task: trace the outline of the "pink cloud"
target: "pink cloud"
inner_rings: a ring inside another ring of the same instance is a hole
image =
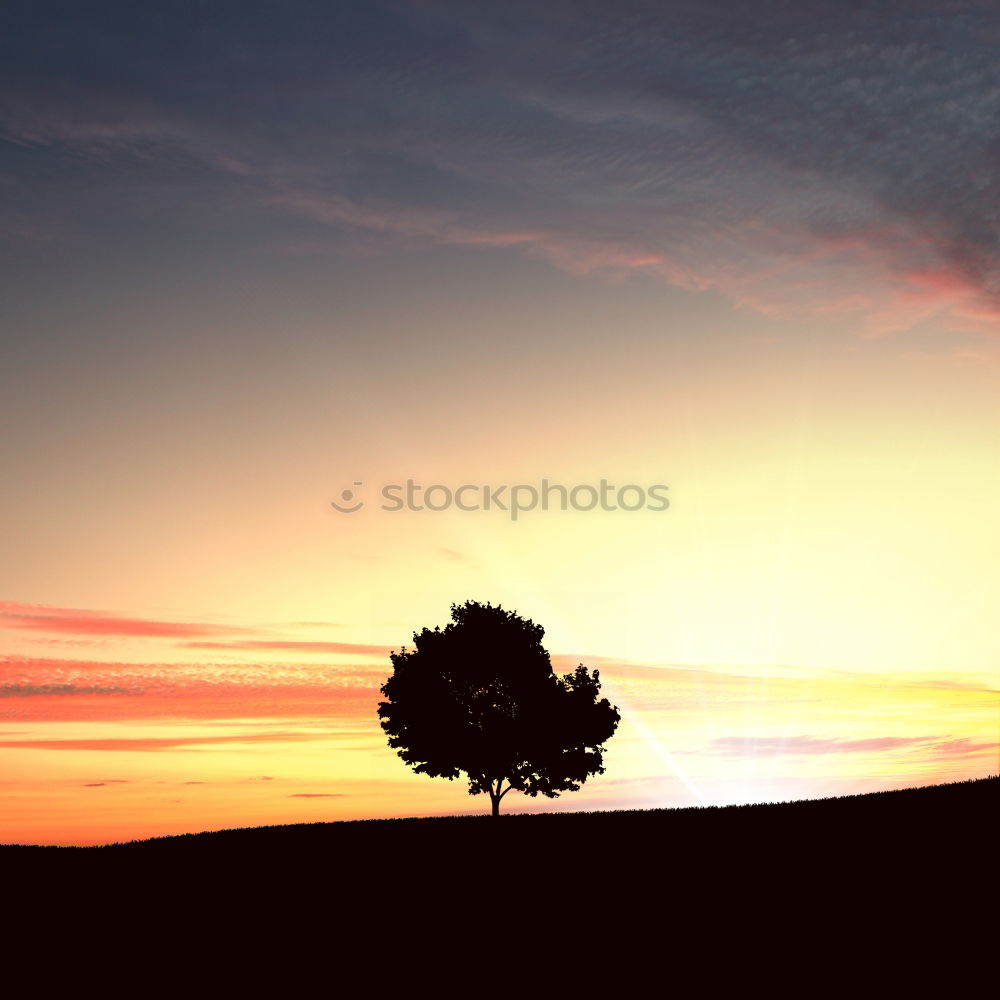
[[[835,754],[865,752],[877,753],[910,748],[924,748],[939,756],[951,757],[997,749],[998,743],[976,743],[967,738],[953,739],[938,737],[881,737],[853,740],[847,740],[799,735],[788,737],[720,737],[711,742],[709,752],[722,756],[753,757],[777,755]]]
[[[960,332],[1000,333],[1000,307],[984,289],[942,258],[937,242],[902,223],[875,225],[850,231],[826,232],[746,213],[725,226],[672,235],[645,224],[633,227],[637,235],[623,238],[587,232],[582,220],[567,220],[539,229],[513,229],[470,220],[446,210],[355,203],[343,196],[326,196],[284,188],[274,201],[293,212],[330,224],[348,225],[393,238],[470,246],[518,247],[572,274],[599,275],[616,282],[632,274],[642,274],[691,291],[716,290],[742,307],[772,317],[803,315],[856,317],[857,331],[865,337],[880,337],[906,330],[933,318]],[[952,247],[954,261],[962,260],[961,248]]]
[[[525,232],[485,232],[477,233],[473,231],[466,231],[463,241],[470,245],[482,245],[502,247],[541,242],[542,237],[539,233]]]
[[[933,748],[936,754],[947,757],[959,757],[969,754],[975,754],[987,751],[1000,751],[1000,743],[994,742],[975,742],[965,737],[956,739],[942,740],[935,743]]]
[[[167,637],[171,638],[231,634],[247,631],[217,624],[166,621],[134,618],[90,610],[60,608],[0,601],[0,627],[11,629],[73,634],[139,637]]]
[[[932,269],[930,270],[916,270],[902,273],[900,277],[917,289],[909,294],[912,298],[922,296],[935,297],[940,295],[969,294],[975,293],[976,287],[965,277],[944,269]]]

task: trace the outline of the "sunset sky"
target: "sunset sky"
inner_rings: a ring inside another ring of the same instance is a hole
[[[499,603],[542,625],[557,671],[594,667],[623,718],[600,777],[555,800],[508,796],[504,810],[644,808],[811,797],[948,781],[1000,772],[1000,72],[997,4],[941,0],[620,3],[504,2],[14,3],[5,4],[0,31],[0,842],[85,844],[231,826],[484,811],[462,784],[415,775],[386,746],[375,712],[392,651],[469,599]],[[667,509],[429,510],[386,510],[382,489],[407,483],[444,488],[579,487],[666,487]]]

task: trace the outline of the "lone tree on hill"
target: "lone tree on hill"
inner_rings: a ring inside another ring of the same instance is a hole
[[[531,796],[557,797],[562,791],[576,791],[591,774],[603,773],[603,745],[614,733],[621,716],[606,698],[599,700],[599,672],[579,665],[574,672],[558,678],[553,672],[548,653],[541,644],[545,629],[497,606],[470,601],[451,607],[452,623],[413,634],[415,649],[390,653],[394,672],[380,689],[387,700],[379,703],[378,713],[389,744],[415,772],[451,779],[466,774],[471,794],[489,793],[494,817],[499,815],[500,801],[513,788]]]

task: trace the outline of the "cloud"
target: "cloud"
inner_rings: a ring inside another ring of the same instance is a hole
[[[455,562],[465,562],[470,563],[475,561],[465,553],[459,551],[445,546],[436,546],[436,550],[448,560]]]
[[[43,636],[35,636],[25,640],[28,644],[64,648],[87,648],[104,647],[108,645],[106,638],[92,639],[85,639]]]
[[[349,627],[344,623],[340,623],[325,621],[294,621],[283,623],[282,627],[295,628],[342,628]]]
[[[720,737],[711,741],[707,752],[717,755],[731,757],[755,757],[777,755],[795,756],[816,754],[875,753],[904,749],[922,748],[938,756],[959,756],[997,748],[998,743],[978,743],[966,738],[956,739],[923,736],[911,737],[878,737],[852,740],[799,735],[787,737]]]
[[[1000,331],[1000,168],[994,127],[1000,104],[995,66],[996,20],[989,4],[956,1],[945,6],[902,0],[873,5],[824,0],[748,5],[675,0],[670,4],[426,3],[417,6],[373,3],[349,9],[292,2],[280,23],[261,11],[191,27],[183,7],[152,17],[57,19],[29,10],[7,28],[2,57],[8,99],[0,108],[0,129],[31,153],[13,185],[14,206],[35,205],[19,230],[73,225],[73,189],[39,161],[82,168],[109,212],[183,209],[195,217],[201,203],[257,220],[268,243],[329,245],[367,252],[382,245],[454,245],[538,256],[569,272],[647,278],[694,290],[713,289],[740,307],[772,314],[854,315],[859,331],[882,336],[937,318],[960,330]],[[190,180],[182,206],[174,202],[179,165]],[[70,55],[101,50],[100,64]]]
[[[952,756],[959,757],[969,754],[974,754],[989,751],[997,752],[1000,747],[1000,742],[976,742],[966,737],[953,739],[941,740],[934,744],[933,749],[939,755],[948,757]]]
[[[70,684],[28,684],[6,683],[0,685],[0,698],[24,698],[62,696],[113,695],[141,695],[142,691],[119,686],[81,686]]]
[[[252,733],[240,733],[212,736],[194,734],[171,737],[144,737],[0,740],[0,748],[22,749],[151,752],[182,749],[193,750],[198,748],[232,744],[244,744],[295,743],[321,740],[336,736],[335,732],[267,731]],[[258,780],[273,780],[269,776]]]
[[[339,654],[388,657],[389,648],[387,645],[378,645],[320,641],[250,640],[238,640],[225,642],[205,641],[188,642],[183,644],[186,648],[251,651]]]
[[[714,739],[711,744],[711,752],[725,756],[752,756],[818,754],[891,750],[929,742],[930,737],[884,737],[855,740],[844,740],[804,736],[748,738],[738,737],[722,737]]]
[[[123,721],[129,719],[266,718],[316,717],[339,720],[356,728],[357,720],[371,716],[387,668],[374,664],[317,662],[146,663],[11,656],[0,656],[0,668],[6,680],[5,713],[21,719],[56,720]],[[120,694],[143,695],[124,699]]]
[[[176,622],[134,618],[109,614],[99,611],[60,608],[3,601],[0,605],[0,624],[2,628],[76,634],[137,637],[189,637],[239,633],[247,630],[205,623]]]

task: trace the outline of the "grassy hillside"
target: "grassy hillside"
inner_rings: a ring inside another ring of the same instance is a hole
[[[332,989],[342,966],[378,972],[404,954],[427,986],[457,962],[472,963],[484,984],[542,964],[553,979],[570,975],[583,986],[612,963],[617,975],[638,977],[626,994],[640,990],[642,976],[685,976],[733,983],[766,982],[769,992],[789,969],[809,966],[809,976],[825,981],[845,964],[866,963],[869,988],[906,953],[909,975],[948,938],[975,941],[977,907],[992,904],[997,888],[995,853],[1000,778],[833,799],[737,807],[319,823],[202,833],[99,848],[0,848],[6,907],[23,933],[100,938],[99,949],[120,948],[123,936],[142,958],[147,980],[154,950],[167,941],[175,954],[213,954],[243,971],[280,954],[293,980],[300,963],[321,963]]]

